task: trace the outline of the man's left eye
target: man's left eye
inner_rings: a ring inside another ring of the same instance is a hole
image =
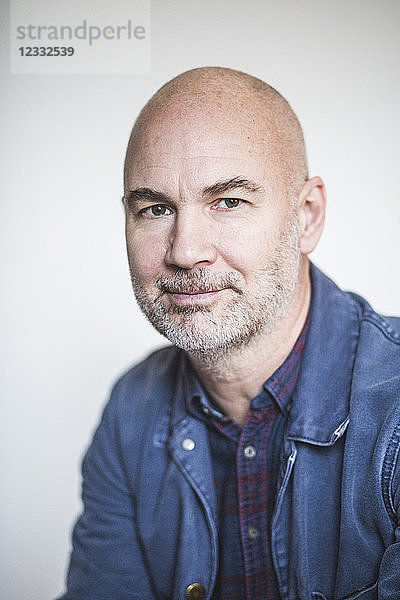
[[[243,200],[235,198],[223,198],[218,201],[217,204],[218,207],[224,209],[229,209],[236,208],[242,204]]]

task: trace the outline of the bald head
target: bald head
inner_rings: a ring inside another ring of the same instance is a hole
[[[206,67],[191,70],[179,75],[160,88],[143,108],[133,128],[127,150],[124,173],[125,191],[129,185],[129,181],[136,158],[141,151],[162,139],[166,147],[170,138],[172,152],[176,146],[176,135],[181,141],[185,135],[191,139],[181,151],[193,152],[194,146],[198,143],[198,153],[202,153],[205,138],[212,134],[223,139],[227,133],[237,132],[244,152],[250,155],[255,152],[265,157],[265,169],[273,172],[285,189],[289,199],[296,198],[307,178],[307,163],[302,129],[295,114],[286,100],[273,88],[259,79],[245,73],[221,67]]]

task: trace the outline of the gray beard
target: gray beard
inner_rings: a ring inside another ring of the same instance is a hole
[[[195,356],[208,362],[217,360],[234,349],[247,345],[260,333],[267,333],[274,329],[279,319],[286,313],[293,298],[298,278],[300,260],[299,241],[296,221],[292,219],[287,230],[280,235],[271,259],[266,267],[258,272],[256,277],[257,293],[252,299],[248,297],[245,281],[236,271],[223,274],[210,273],[207,267],[189,271],[179,269],[172,275],[158,277],[155,281],[159,294],[150,293],[143,287],[131,270],[132,285],[139,307],[155,328],[175,345]],[[166,305],[163,299],[164,292],[194,292],[200,289],[204,291],[227,288],[231,296],[222,312],[212,306],[186,306]]]

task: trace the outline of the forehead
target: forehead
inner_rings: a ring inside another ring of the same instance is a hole
[[[171,113],[165,117],[157,115],[147,121],[133,136],[128,152],[126,164],[126,185],[130,188],[139,186],[162,187],[165,192],[181,186],[195,190],[212,184],[221,179],[228,179],[241,176],[261,184],[277,182],[277,154],[274,147],[271,131],[267,127],[260,125],[260,121],[247,113],[236,112],[214,113],[210,111],[201,110]]]

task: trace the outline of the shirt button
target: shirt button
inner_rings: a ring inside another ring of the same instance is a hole
[[[206,594],[205,589],[203,585],[199,583],[193,583],[186,588],[185,599],[188,600],[202,600],[204,599]]]
[[[259,533],[258,529],[254,527],[250,527],[248,530],[248,534],[249,538],[254,540],[254,539],[258,538],[259,534]]]
[[[248,445],[244,450],[244,454],[246,458],[254,458],[257,452],[254,446]]]
[[[205,415],[208,415],[210,411],[209,410],[207,407],[203,407],[202,410]]]
[[[193,450],[195,447],[195,443],[192,439],[188,438],[185,438],[182,443],[182,448],[183,446],[184,450],[189,451]]]

